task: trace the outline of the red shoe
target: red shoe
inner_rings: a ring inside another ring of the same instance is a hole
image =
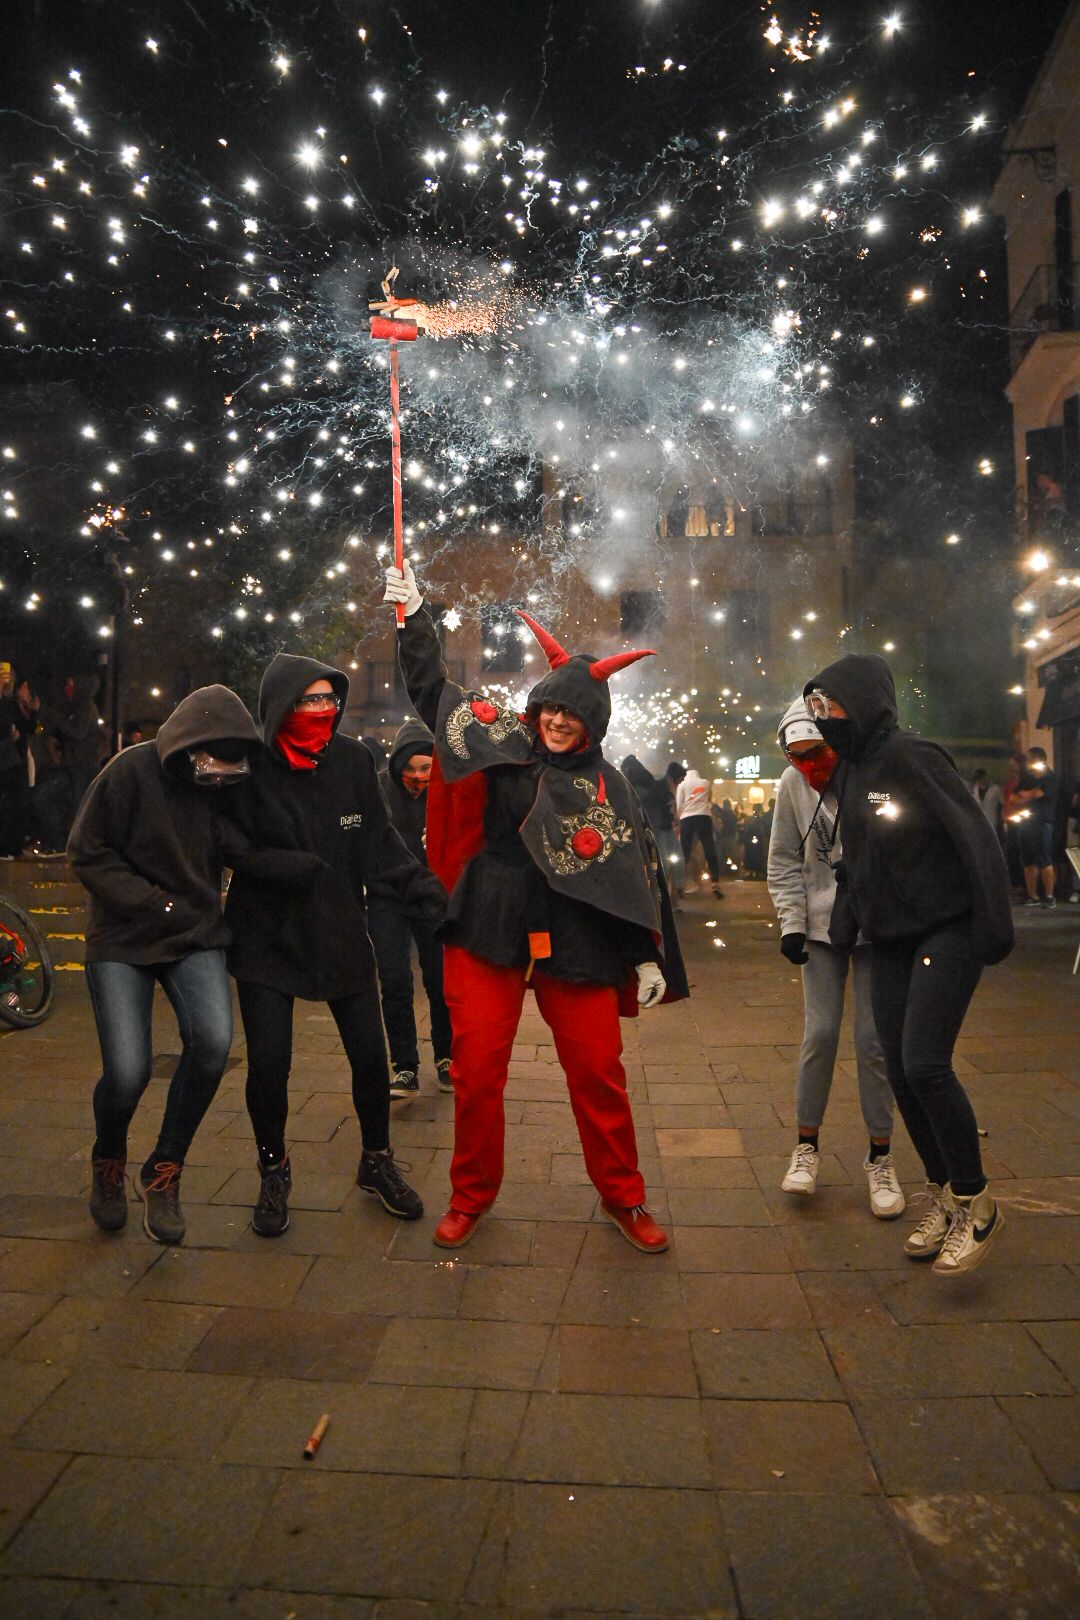
[[[481,1217],[480,1213],[469,1214],[450,1208],[436,1227],[434,1235],[434,1243],[440,1247],[449,1248],[461,1247],[470,1240]]]
[[[633,1246],[645,1253],[661,1253],[669,1247],[668,1235],[655,1221],[643,1204],[629,1208],[612,1205],[602,1200],[602,1208],[606,1216],[614,1223]]]

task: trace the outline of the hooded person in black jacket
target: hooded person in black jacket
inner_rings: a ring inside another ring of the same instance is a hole
[[[231,1044],[232,1010],[224,950],[229,935],[220,909],[222,869],[251,859],[255,871],[266,869],[251,845],[234,834],[219,813],[225,797],[248,772],[248,755],[259,746],[254,723],[238,697],[224,686],[210,686],[186,696],[161,727],[155,740],[124,750],[98,774],[82,802],[67,845],[69,860],[90,896],[86,943],[86,975],[102,1050],[103,1072],[93,1099],[97,1135],[92,1156],[91,1214],[103,1230],[118,1231],[128,1219],[125,1183],[128,1126],[152,1073],[151,1011],[155,986],[160,982],[177,1015],[183,1051],[171,1083],[157,1146],[132,1181],[144,1207],[144,1229],[158,1242],[180,1242],[185,1234],[178,1187],[186,1151],[218,1088]],[[285,856],[286,875],[297,870],[295,857]]]
[[[253,761],[252,780],[230,806],[242,835],[314,855],[318,871],[305,890],[286,892],[237,872],[230,887],[225,916],[233,935],[227,964],[236,981],[248,1052],[246,1100],[256,1139],[261,1185],[252,1227],[262,1236],[277,1236],[287,1228],[291,1170],[285,1142],[294,998],[328,1002],[352,1069],[352,1094],[363,1141],[357,1183],[401,1219],[418,1219],[424,1206],[397,1169],[389,1141],[389,1076],[380,1015],[375,963],[367,928],[365,886],[378,879],[413,912],[434,922],[440,919],[446,898],[435,876],[409,852],[389,822],[371,753],[360,741],[338,734],[350,684],[344,673],[309,658],[278,653],[265,671],[258,696],[263,745]]]
[[[937,745],[899,728],[893,674],[878,655],[847,655],[825,669],[803,688],[807,707],[824,740],[841,758],[834,780],[843,857],[830,929],[834,945],[851,945],[858,928],[872,945],[871,1000],[889,1080],[907,1129],[926,1169],[930,1210],[904,1246],[911,1259],[933,1259],[936,1273],[953,1275],[980,1264],[1003,1223],[983,1174],[976,1121],[970,1102],[953,1069],[953,1048],[984,965],[1000,962],[1013,946],[1013,929],[1007,874],[999,842],[948,754]]]
[[[688,994],[661,864],[637,795],[601,751],[612,708],[607,677],[648,653],[572,656],[524,614],[550,664],[520,715],[450,681],[410,566],[388,569],[385,600],[404,605],[398,655],[410,698],[435,737],[435,766],[428,791],[427,856],[451,893],[444,933],[446,993],[452,1021],[455,1128],[451,1205],[434,1232],[437,1245],[453,1249],[467,1242],[500,1190],[504,1164],[503,1091],[527,986],[531,985],[563,1066],[588,1172],[599,1192],[604,1212],[635,1247],[653,1254],[667,1248],[667,1237],[647,1209],[621,1055],[620,1015]]]
[[[678,902],[685,884],[685,863],[674,822],[674,799],[670,779],[666,776],[656,779],[634,755],[628,755],[620,764],[620,770],[638,795],[664,864],[674,910],[680,910]]]
[[[377,875],[368,885],[369,930],[377,961],[385,1026],[389,1043],[392,1072],[389,1091],[392,1099],[409,1098],[419,1092],[419,1055],[415,1014],[411,949],[414,940],[429,1005],[437,1084],[441,1092],[453,1091],[450,1075],[451,1027],[443,992],[443,949],[433,926],[411,913],[392,884]],[[434,746],[433,734],[420,720],[406,720],[394,738],[386,767],[378,775],[392,825],[416,859],[426,865],[425,830],[427,796]]]

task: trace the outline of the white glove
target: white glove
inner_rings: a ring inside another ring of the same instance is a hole
[[[411,564],[406,559],[401,570],[394,566],[386,569],[386,586],[383,602],[396,605],[404,604],[405,616],[409,617],[419,610],[423,602]]]
[[[656,963],[646,962],[637,965],[638,989],[637,1001],[640,1007],[646,1010],[658,1005],[666,992],[666,983]]]

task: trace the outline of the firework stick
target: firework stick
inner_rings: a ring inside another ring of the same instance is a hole
[[[395,567],[403,573],[402,495],[398,347],[396,339],[390,339],[390,382],[391,404],[392,460],[394,544]],[[398,602],[396,610],[397,623],[399,627],[404,624],[405,616],[404,604]]]
[[[320,1446],[329,1424],[329,1414],[323,1413],[318,1421],[303,1450],[303,1455],[306,1460],[310,1460],[314,1458]]]

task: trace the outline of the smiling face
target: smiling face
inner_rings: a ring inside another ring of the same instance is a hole
[[[561,753],[577,748],[586,737],[586,726],[579,717],[558,704],[543,703],[539,713],[539,729],[542,742],[550,752]]]
[[[401,782],[406,791],[416,799],[427,789],[431,775],[432,761],[431,755],[413,754],[407,761],[401,771]]]

